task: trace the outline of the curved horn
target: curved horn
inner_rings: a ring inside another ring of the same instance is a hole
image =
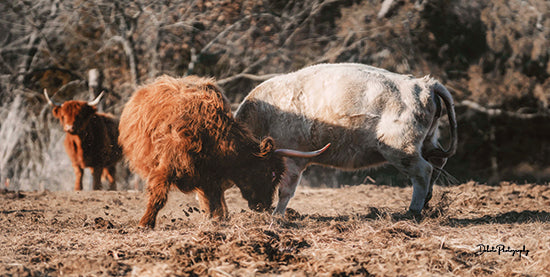
[[[290,157],[307,158],[311,158],[319,155],[325,151],[331,144],[332,143],[329,143],[322,148],[321,149],[309,152],[306,152],[288,149],[278,149],[273,152],[282,156]]]
[[[53,107],[55,106],[59,106],[60,104],[54,102],[49,98],[48,93],[46,88],[44,88],[43,92],[49,105]]]
[[[93,106],[97,105],[101,99],[104,94],[104,91],[103,91],[92,101],[88,102],[88,105]]]

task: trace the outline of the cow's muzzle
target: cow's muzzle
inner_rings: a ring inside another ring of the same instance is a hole
[[[258,202],[256,203],[249,203],[249,205],[248,205],[250,209],[258,212],[262,212],[266,210],[271,206],[269,204],[263,203]]]
[[[74,133],[74,129],[73,125],[65,125],[64,127],[64,131],[72,134]]]

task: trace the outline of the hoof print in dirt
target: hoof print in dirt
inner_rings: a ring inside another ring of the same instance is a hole
[[[125,251],[117,250],[108,250],[107,253],[107,255],[112,257],[116,260],[121,259],[126,257],[126,255]]]
[[[40,253],[31,257],[29,261],[34,264],[41,263],[49,262],[50,260],[50,256],[45,254]]]
[[[351,229],[344,224],[337,222],[333,222],[335,223],[331,224],[331,229],[339,233],[344,233],[349,231]]]
[[[196,207],[192,207],[188,206],[187,208],[182,210],[187,218],[188,217],[189,217],[191,213],[195,213],[194,212],[198,213],[205,212],[200,210]]]
[[[188,206],[186,211],[184,208],[184,212],[186,212],[186,214],[196,212],[200,212],[198,208],[194,207]]]
[[[300,220],[304,218],[299,212],[291,208],[287,208],[286,210],[285,217],[288,220]]]
[[[387,215],[387,212],[382,211],[375,207],[369,207],[369,213],[363,217],[366,217],[364,218],[376,219],[384,217]]]
[[[103,219],[102,217],[98,217],[94,219],[94,228],[97,229],[113,229],[114,227],[114,225],[108,220]]]
[[[263,233],[268,236],[272,238],[272,239],[279,240],[280,238],[278,234],[272,231],[268,230],[264,230]]]
[[[218,232],[206,231],[204,231],[200,233],[200,237],[207,240],[208,241],[219,241],[223,242],[224,241],[228,238],[227,237],[224,233]]]
[[[19,191],[10,191],[6,189],[1,189],[0,192],[0,196],[1,194],[3,198],[8,199],[20,199],[25,197],[25,194],[24,194]]]

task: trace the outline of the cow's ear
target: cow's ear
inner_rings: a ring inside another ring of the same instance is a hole
[[[59,106],[54,106],[52,110],[52,115],[53,113],[54,117],[59,118],[61,117],[61,107]]]
[[[271,137],[267,137],[263,139],[260,144],[260,152],[258,156],[265,157],[266,157],[273,153],[275,149],[275,145],[274,141]]]

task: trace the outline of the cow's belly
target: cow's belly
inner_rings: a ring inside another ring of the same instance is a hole
[[[362,169],[380,165],[386,161],[377,149],[378,145],[375,131],[370,128],[348,128],[334,124],[318,123],[321,121],[316,121],[307,128],[303,128],[303,125],[286,122],[279,126],[275,123],[271,126],[276,126],[275,130],[286,130],[286,132],[272,132],[268,134],[274,138],[279,148],[289,148],[304,151],[311,151],[324,147],[328,142],[332,145],[322,154],[316,157],[309,159],[308,163],[318,164],[350,170]]]

